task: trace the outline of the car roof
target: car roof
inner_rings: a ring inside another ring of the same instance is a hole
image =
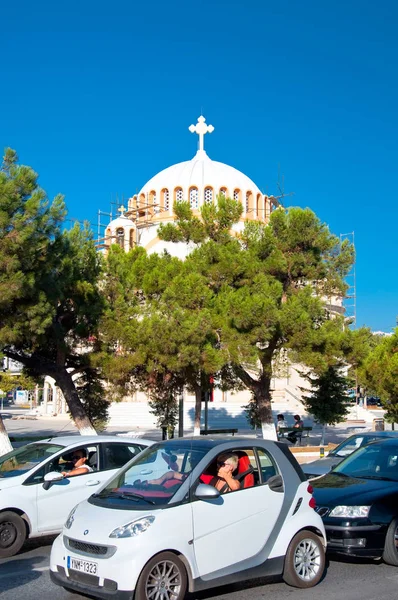
[[[396,446],[398,443],[398,439],[394,438],[389,438],[387,437],[386,439],[374,440],[370,443],[367,447],[378,445],[387,446]]]
[[[353,437],[391,437],[398,437],[398,431],[368,431],[364,432],[358,432],[350,436],[351,438]]]
[[[33,443],[51,443],[66,447],[79,446],[83,444],[88,444],[92,443],[105,442],[134,443],[149,446],[155,443],[154,441],[142,438],[130,438],[126,436],[121,437],[116,435],[91,435],[87,436],[77,435],[69,435],[67,436],[54,436],[40,440]]]
[[[242,447],[244,446],[258,446],[269,447],[276,444],[279,445],[279,443],[275,441],[258,438],[248,438],[236,436],[230,437],[216,437],[206,436],[206,438],[197,436],[193,437],[176,438],[162,442],[163,444],[167,444],[171,448],[181,446],[181,444],[191,444],[193,448],[197,447],[209,449],[226,444],[234,445]]]

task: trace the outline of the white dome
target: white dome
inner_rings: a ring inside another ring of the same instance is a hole
[[[113,230],[116,228],[125,227],[130,227],[134,226],[134,223],[127,217],[123,214],[112,220],[110,222],[108,226],[110,228]]]
[[[139,192],[138,196],[144,194],[146,198],[152,192],[158,194],[166,188],[171,194],[176,188],[181,188],[184,200],[189,200],[189,190],[197,187],[199,205],[204,202],[204,189],[212,188],[215,196],[222,190],[226,190],[228,196],[233,197],[235,189],[239,191],[242,199],[249,190],[254,195],[261,194],[260,190],[252,180],[244,174],[236,169],[223,163],[211,160],[203,150],[199,150],[193,159],[173,165],[160,172],[148,181]]]

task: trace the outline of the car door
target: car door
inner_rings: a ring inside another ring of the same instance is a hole
[[[245,567],[258,565],[262,560],[257,557],[265,545],[272,531],[280,512],[283,501],[284,493],[271,490],[266,481],[270,476],[279,474],[276,464],[271,455],[263,449],[244,448],[254,469],[255,481],[254,486],[223,494],[219,498],[211,500],[193,500],[192,505],[193,528],[194,534],[193,543],[198,570],[201,577],[232,566],[242,561],[250,561]]]
[[[38,521],[38,531],[60,531],[71,509],[77,504],[88,497],[95,492],[102,482],[106,481],[109,475],[108,471],[95,470],[89,473],[75,476],[52,483],[48,489],[43,488],[44,476],[44,472],[42,480],[37,479],[36,488],[37,517]],[[92,444],[79,447],[85,449],[89,457],[98,454],[98,444]]]

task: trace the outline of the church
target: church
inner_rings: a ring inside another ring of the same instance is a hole
[[[230,197],[241,202],[243,207],[242,219],[235,227],[237,231],[242,230],[246,220],[258,220],[267,222],[272,211],[280,205],[277,198],[263,194],[255,183],[242,172],[226,164],[212,160],[207,154],[204,148],[205,135],[213,132],[215,127],[206,124],[205,118],[200,116],[196,125],[190,125],[189,131],[198,136],[198,150],[192,159],[167,167],[149,180],[142,188],[139,193],[129,198],[127,208],[120,207],[121,215],[109,223],[103,240],[105,248],[116,242],[127,251],[137,245],[144,247],[149,253],[166,251],[183,259],[190,248],[185,245],[162,241],[156,236],[159,224],[175,220],[174,203],[183,200],[188,201],[196,217],[200,215],[200,208],[205,204],[215,203],[218,196]]]

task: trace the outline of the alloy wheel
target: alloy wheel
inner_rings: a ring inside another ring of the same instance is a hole
[[[147,600],[175,600],[179,595],[181,587],[181,575],[180,571],[174,562],[168,560],[164,560],[155,564],[148,575],[145,586],[146,596]]]
[[[319,546],[311,538],[307,538],[300,541],[295,550],[294,557],[294,566],[297,576],[304,581],[310,581],[318,575],[322,562]]]

